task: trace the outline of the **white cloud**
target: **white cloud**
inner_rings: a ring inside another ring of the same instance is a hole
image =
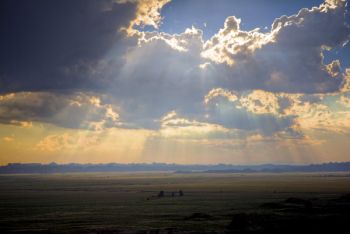
[[[335,60],[333,61],[329,64],[325,65],[325,68],[328,73],[331,77],[337,77],[340,73],[341,71],[340,62],[339,60]]]
[[[260,90],[255,90],[253,91],[247,95],[241,97],[240,99],[240,103],[242,107],[246,109],[246,110],[255,114],[269,114],[278,115],[279,113],[280,108],[278,100],[278,98],[275,94],[268,92]]]
[[[348,69],[345,69],[344,78],[340,91],[343,92],[349,92],[350,90],[350,68],[346,68]]]
[[[279,17],[274,21],[270,32],[262,33],[259,28],[251,31],[242,31],[239,26],[241,21],[235,17],[228,17],[222,29],[209,40],[205,42],[202,56],[217,63],[217,68],[210,74],[217,77],[219,86],[237,90],[260,89],[271,91],[290,92],[301,92],[310,93],[338,91],[343,78],[340,74],[340,62],[336,60],[327,65],[323,63],[323,50],[344,46],[350,38],[350,28],[346,22],[347,12],[344,1],[334,1],[309,9],[302,9],[296,15]],[[218,66],[224,63],[228,66]]]
[[[250,56],[255,50],[260,48],[264,45],[272,41],[273,41],[273,34],[265,34],[260,32],[258,28],[251,31],[244,31],[240,30],[241,19],[239,19],[234,16],[229,16],[226,20],[224,24],[224,28],[220,29],[218,33],[209,40],[205,42],[204,49],[202,53],[202,56],[211,60],[217,63],[225,63],[229,65],[233,65],[236,61],[235,55],[236,57],[244,56]]]
[[[139,31],[134,28],[138,26],[143,27],[147,25],[148,25],[158,29],[162,19],[160,12],[164,5],[165,5],[171,1],[172,0],[117,0],[117,3],[125,3],[130,2],[136,4],[136,9],[135,18],[131,20],[127,28],[124,28],[129,36],[131,36],[138,33]]]
[[[204,103],[207,104],[215,98],[222,97],[226,98],[228,101],[233,102],[237,100],[238,99],[237,95],[232,92],[229,91],[221,88],[215,88],[217,89],[212,89],[204,98]]]

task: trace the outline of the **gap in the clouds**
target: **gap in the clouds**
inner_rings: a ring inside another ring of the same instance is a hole
[[[343,47],[341,47],[333,48],[333,49],[329,51],[325,50],[323,53],[324,57],[324,64],[328,64],[332,62],[334,60],[339,59],[340,61],[341,67],[343,71],[347,68],[350,68],[350,42]]]
[[[275,19],[283,15],[292,15],[297,13],[302,8],[310,8],[314,6],[318,6],[324,1],[320,0],[296,1],[289,0],[285,1],[275,0],[268,0],[264,1],[258,0],[177,0],[173,0],[162,8],[161,14],[163,18],[163,22],[159,29],[161,31],[173,34],[182,32],[187,28],[191,27],[192,25],[203,30],[204,35],[204,39],[208,39],[216,33],[219,29],[223,27],[224,22],[227,17],[233,15],[242,19],[241,28],[244,30],[251,30],[255,28],[261,28],[262,31],[269,31],[274,19]],[[151,28],[144,28],[143,30],[149,31]]]

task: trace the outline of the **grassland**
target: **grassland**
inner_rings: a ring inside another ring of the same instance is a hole
[[[339,173],[328,174],[322,173],[298,174],[230,174],[199,173],[181,174],[168,172],[158,173],[98,173],[31,175],[0,175],[0,233],[11,232],[75,233],[135,233],[140,232],[169,233],[194,232],[203,233],[244,232],[249,231],[261,232],[267,223],[269,228],[279,222],[284,223],[292,216],[293,222],[309,220],[311,223],[328,220],[346,223],[350,202],[345,194],[350,194],[350,175]],[[185,193],[183,197],[178,196],[172,197],[169,193],[181,190]],[[156,196],[161,190],[165,191],[165,197],[160,198]]]

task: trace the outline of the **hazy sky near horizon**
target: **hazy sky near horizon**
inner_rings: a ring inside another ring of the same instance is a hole
[[[308,1],[242,0],[89,0],[32,1],[2,0],[0,7],[0,164],[15,162],[101,163],[110,162],[227,163],[251,164],[266,163],[314,163],[334,161],[350,161],[350,46],[350,21],[348,2],[344,0]]]

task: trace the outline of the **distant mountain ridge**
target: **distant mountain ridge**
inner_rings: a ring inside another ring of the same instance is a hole
[[[22,174],[29,173],[27,174],[40,173],[59,173],[82,172],[120,172],[161,171],[170,171],[180,173],[194,173],[198,172],[213,173],[250,173],[269,172],[273,173],[294,172],[350,172],[350,162],[331,162],[329,163],[318,164],[300,165],[276,164],[246,165],[238,165],[222,164],[210,165],[192,164],[188,165],[178,164],[154,163],[149,164],[145,163],[119,164],[118,163],[98,164],[78,164],[74,163],[68,164],[62,164],[52,163],[48,164],[34,163],[11,163],[4,166],[0,166],[0,174]]]

